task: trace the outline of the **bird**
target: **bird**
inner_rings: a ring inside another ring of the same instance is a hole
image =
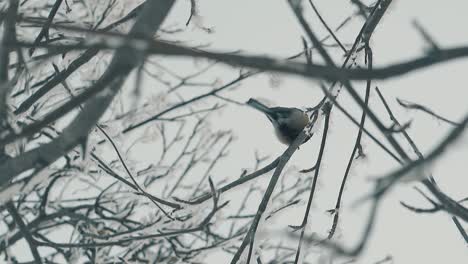
[[[269,107],[252,98],[251,98],[245,103],[248,105],[261,112],[265,114],[272,124],[274,128],[277,137],[282,144],[290,145],[302,131],[309,122],[309,118],[307,114],[303,111],[301,109],[288,107]],[[305,143],[310,137],[308,137],[301,144]]]

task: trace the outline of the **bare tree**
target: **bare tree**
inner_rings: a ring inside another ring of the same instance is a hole
[[[302,50],[288,58],[246,55],[239,52],[213,52],[206,46],[185,41],[181,36],[190,27],[210,35],[213,29],[201,23],[196,0],[186,1],[190,6],[183,24],[164,23],[171,15],[175,0],[122,1],[116,0],[95,1],[53,0],[48,1],[10,0],[0,3],[1,42],[0,47],[0,144],[2,148],[0,163],[0,258],[10,263],[202,263],[213,251],[223,251],[231,256],[230,263],[308,263],[307,256],[320,246],[332,254],[354,258],[358,257],[369,240],[382,199],[399,182],[416,181],[416,188],[432,207],[427,209],[418,208],[405,201],[401,205],[416,213],[446,212],[452,216],[455,229],[468,244],[466,198],[457,199],[442,191],[427,167],[441,157],[463,134],[468,121],[468,116],[456,122],[420,104],[398,99],[401,107],[425,113],[451,126],[451,131],[432,151],[423,155],[408,132],[409,124],[401,123],[393,113],[385,95],[374,84],[375,80],[388,79],[468,55],[468,47],[446,49],[438,46],[420,24],[415,25],[431,48],[424,56],[381,68],[373,67],[372,35],[393,1],[379,0],[372,6],[353,0],[356,12],[348,17],[338,29],[332,30],[312,1],[286,1],[305,34]],[[242,81],[267,72],[284,73],[320,80],[324,97],[319,103],[308,108],[310,123],[281,156],[273,158],[256,153],[252,165],[237,172],[226,170],[214,180],[213,170],[229,157],[229,150],[235,139],[233,131],[219,131],[209,123],[213,115],[222,114],[226,105],[243,105],[231,97]],[[401,166],[376,180],[374,191],[363,198],[372,204],[363,234],[354,247],[349,248],[334,240],[341,212],[344,191],[354,162],[368,155],[360,142],[364,135],[370,139]],[[307,230],[328,139],[331,111],[340,111],[356,125],[356,135],[350,157],[337,192],[335,207],[328,212],[334,217],[324,236],[312,236]],[[315,161],[310,169],[298,169],[287,164],[306,137],[320,138]],[[267,228],[279,213],[293,206],[304,206],[303,217],[294,221],[279,235]],[[345,45],[335,34],[346,22],[359,19],[364,21],[352,45]],[[337,100],[344,89],[361,109],[359,121]],[[314,32],[305,16],[305,9],[319,19],[328,36],[322,39]],[[136,160],[132,154],[147,143],[157,144],[150,157]],[[232,78],[221,80],[209,74],[223,64],[229,66]],[[368,106],[371,99],[383,105],[386,111],[378,114]],[[330,55],[330,47],[338,47],[345,59],[338,61]],[[170,67],[172,57],[182,58],[188,67]],[[230,200],[227,191],[243,190],[243,199]],[[365,81],[364,94],[359,89],[357,80]],[[392,260],[391,256],[383,256],[379,264]],[[270,179],[258,177],[271,172]],[[156,86],[149,92],[147,86]]]

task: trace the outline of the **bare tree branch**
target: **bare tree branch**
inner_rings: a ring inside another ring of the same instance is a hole
[[[124,50],[120,50],[115,55],[108,69],[94,86],[88,89],[104,91],[104,93],[95,97],[85,105],[83,110],[63,132],[59,137],[52,142],[35,149],[29,151],[18,157],[9,160],[0,165],[0,170],[3,172],[0,181],[0,186],[5,187],[5,184],[18,174],[28,169],[36,167],[43,167],[53,162],[74,147],[83,139],[105,111],[122,84],[123,80],[129,72],[141,62],[141,54]],[[166,0],[154,0],[147,3],[146,7],[138,18],[129,35],[133,37],[143,37],[154,34],[164,20],[174,1]]]

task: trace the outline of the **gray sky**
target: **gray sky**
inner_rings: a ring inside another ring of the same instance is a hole
[[[210,44],[210,49],[220,51],[236,51],[282,58],[295,54],[302,50],[302,31],[285,0],[224,0],[208,1],[198,0],[199,15],[191,23],[211,28],[214,33],[208,34],[198,29],[192,29],[178,36],[192,44]],[[412,182],[400,185],[387,195],[380,209],[374,231],[366,249],[357,263],[374,263],[391,254],[395,263],[468,263],[468,250],[448,214],[418,215],[405,209],[398,203],[403,200],[411,205],[425,207],[430,205],[412,188],[418,183]],[[395,114],[402,123],[413,120],[409,132],[424,154],[429,152],[453,128],[427,115],[402,109],[395,101],[396,97],[425,105],[445,117],[457,121],[468,111],[466,81],[467,60],[462,59],[432,67],[400,77],[372,83],[382,90]],[[374,67],[380,67],[424,55],[428,45],[412,23],[416,19],[442,48],[467,44],[468,38],[466,32],[468,0],[438,1],[407,1],[395,0],[374,33],[371,44],[374,56]],[[215,167],[211,176],[218,184],[222,179],[235,180],[244,168],[252,170],[255,150],[263,156],[269,155],[271,161],[287,148],[276,140],[271,125],[264,116],[249,107],[232,104],[210,118],[213,129],[234,131],[236,140],[229,150],[230,155]],[[334,207],[340,183],[356,137],[357,128],[336,109],[332,112],[330,132],[306,235],[314,233],[324,237],[330,227],[332,219],[325,211]],[[359,239],[368,214],[368,203],[353,204],[368,193],[374,185],[372,180],[399,166],[365,135],[361,141],[368,158],[355,162],[346,188],[336,240],[353,247]],[[323,97],[317,81],[295,76],[267,73],[250,78],[228,94],[229,98],[244,102],[252,97],[274,106],[312,107]],[[455,199],[466,198],[468,179],[467,149],[468,139],[466,135],[442,158],[427,170],[434,174],[442,190]],[[289,209],[261,226],[259,231],[264,239],[276,239],[283,235],[288,224],[299,225],[306,208],[303,203]],[[334,29],[357,9],[347,0],[316,0],[314,2],[329,25]],[[315,162],[321,137],[321,126],[318,133],[294,155],[288,166],[288,177],[298,177],[297,170],[311,167]],[[127,157],[150,163],[160,150],[160,141],[136,144]],[[184,25],[190,10],[190,0],[177,1],[164,26]],[[336,34],[344,44],[352,44],[363,22],[360,18],[356,18]],[[220,84],[236,78],[239,70],[219,65],[211,71],[207,79],[218,79]],[[184,59],[164,60],[165,65],[178,72],[193,72],[194,62]],[[305,14],[314,32],[325,38],[326,32],[306,3]],[[370,106],[386,124],[390,122],[377,96],[373,90]],[[343,91],[338,99],[356,118],[362,114],[347,94]],[[207,257],[207,263],[227,263],[232,256],[219,251],[212,251]],[[238,202],[247,189],[247,184],[220,197]],[[162,92],[157,83],[145,79],[145,91],[152,96]],[[308,260],[325,260],[323,250],[307,247],[314,252]],[[337,63],[341,65],[343,54],[337,47],[329,50]],[[200,95],[200,87],[186,87],[183,95]],[[126,149],[133,141],[130,134],[124,142],[118,139],[121,149]],[[265,186],[270,176],[264,174],[255,184]],[[133,88],[132,83],[121,98],[125,105],[132,105],[134,100],[126,102],[125,94]],[[354,86],[363,94],[365,82],[353,82]],[[257,206],[261,196],[251,201],[252,213]],[[342,264],[346,259],[338,259],[331,263]],[[320,62],[319,55],[314,52],[314,59]],[[227,216],[223,209],[217,217]],[[147,190],[157,195],[160,190]],[[400,140],[409,153],[410,148]],[[57,233],[57,240],[64,237]],[[296,247],[295,241],[289,246]],[[25,248],[25,244],[17,246]]]
[[[375,229],[367,249],[358,263],[373,263],[391,254],[395,263],[468,263],[468,250],[448,215],[441,213],[430,215],[416,215],[399,206],[399,201],[405,201],[413,205],[424,207],[428,205],[420,195],[411,188],[418,184],[410,183],[398,187],[387,196],[379,212]],[[284,57],[294,54],[302,48],[300,27],[284,0],[219,0],[215,1],[199,1],[200,24],[213,28],[214,33],[207,36],[196,31],[187,34],[187,39],[197,43],[211,43],[211,49],[225,51],[241,50],[250,53]],[[416,19],[441,47],[451,47],[468,43],[466,32],[468,2],[461,0],[448,1],[393,1],[391,8],[377,28],[372,40],[375,68],[423,55],[428,46],[412,23]],[[397,105],[395,97],[423,104],[440,114],[458,121],[468,109],[465,73],[468,66],[467,60],[458,60],[389,80],[374,82],[382,91],[401,122],[414,120],[409,131],[420,148],[426,153],[445,136],[451,127],[421,113],[406,111]],[[277,157],[285,148],[274,139],[270,125],[264,116],[247,107],[231,105],[212,120],[214,126],[223,129],[234,129],[238,139],[230,151],[231,158],[215,171],[225,176],[232,174],[235,178],[242,168],[248,167],[252,162],[254,150]],[[331,219],[324,211],[333,207],[341,179],[356,136],[355,127],[335,108],[331,121],[331,130],[314,207],[310,217],[309,234],[313,232],[324,235],[331,224]],[[398,166],[364,136],[363,144],[368,155],[367,161],[360,161],[354,168],[345,193],[344,206],[339,228],[343,235],[339,240],[348,245],[354,245],[361,233],[368,210],[367,204],[351,208],[352,203],[370,190],[372,182],[368,179],[378,177]],[[232,96],[242,102],[251,97],[261,99],[272,105],[303,107],[312,106],[322,97],[316,81],[284,75],[274,74],[275,80],[279,80],[279,87],[272,87],[270,73],[244,81]],[[452,150],[431,168],[443,190],[455,198],[464,198],[468,184],[466,158],[468,141],[466,137],[459,142],[457,149]],[[347,1],[313,1],[333,29],[356,9]],[[316,136],[296,153],[290,164],[301,168],[310,167],[316,159],[320,137]],[[362,24],[362,19],[356,19],[337,34],[342,42],[350,45]],[[313,31],[325,37],[325,31],[307,4],[305,10]],[[371,106],[383,120],[389,121],[375,92],[371,96]],[[173,19],[184,17],[188,9],[188,1],[179,1],[172,14]],[[357,117],[361,114],[346,93],[342,93],[339,100]],[[298,224],[303,214],[303,206],[287,212],[287,219],[298,219],[294,224]],[[224,260],[226,254],[212,253],[209,258],[210,262]],[[332,50],[338,64],[342,55],[339,49]],[[273,227],[280,229],[285,227],[285,223],[279,220]],[[219,71],[219,78],[226,79],[229,71]],[[364,83],[354,83],[360,91],[364,92]]]
[[[190,22],[211,28],[214,33],[208,34],[199,30],[190,30],[179,37],[191,44],[210,44],[210,49],[220,51],[242,51],[246,53],[284,58],[302,51],[302,31],[285,0],[224,0],[208,1],[198,0],[199,15]],[[417,215],[403,208],[399,201],[422,207],[430,206],[413,188],[417,183],[411,182],[397,186],[385,199],[379,211],[375,228],[365,251],[356,263],[374,263],[391,254],[395,263],[468,263],[468,248],[447,214]],[[452,120],[458,121],[468,111],[466,81],[467,60],[461,59],[384,81],[372,82],[382,90],[395,114],[402,123],[412,121],[409,132],[423,153],[427,153],[453,128],[423,113],[406,111],[397,105],[395,97],[419,103]],[[381,67],[423,55],[429,46],[413,25],[413,21],[418,21],[442,49],[467,44],[468,37],[466,33],[468,0],[430,1],[394,1],[373,35],[371,44],[374,56],[374,67]],[[255,150],[272,160],[287,148],[276,140],[271,125],[263,115],[246,106],[232,104],[210,118],[213,129],[234,131],[236,140],[229,150],[230,155],[213,169],[212,176],[216,183],[223,179],[236,180],[243,169],[252,169]],[[306,235],[314,233],[325,237],[333,219],[325,211],[334,207],[340,183],[355,140],[357,129],[336,109],[332,112],[330,132]],[[362,142],[367,159],[355,161],[345,192],[336,240],[352,247],[359,241],[369,210],[368,203],[361,203],[356,206],[354,202],[370,192],[374,180],[399,166],[367,137],[363,136]],[[312,107],[323,97],[317,81],[295,76],[267,73],[250,78],[228,94],[229,98],[244,102],[252,97],[274,106]],[[468,179],[467,175],[468,139],[466,135],[446,155],[426,170],[434,174],[442,190],[455,199],[466,198]],[[298,225],[302,219],[305,207],[304,202],[299,206],[290,208],[264,224],[259,232],[266,238],[276,239],[283,235],[289,224]],[[314,2],[329,25],[334,29],[357,9],[347,0],[315,0]],[[318,133],[294,155],[287,168],[287,177],[298,177],[297,170],[311,167],[315,162],[321,137],[321,126]],[[184,25],[190,10],[190,0],[176,2],[164,26]],[[131,151],[143,155],[131,157],[142,162],[151,162],[160,148],[160,141],[143,142]],[[355,18],[336,34],[344,44],[351,44],[363,23],[361,19]],[[221,84],[238,76],[238,69],[220,66],[210,71],[208,79],[218,78]],[[305,0],[305,14],[313,30],[323,38],[326,32]],[[193,71],[193,65],[185,59],[171,59],[163,62],[177,71]],[[347,94],[343,91],[338,99],[356,118],[362,114]],[[232,256],[219,251],[213,251],[207,256],[206,263],[227,263]],[[389,120],[377,96],[373,90],[370,106],[389,125]],[[222,199],[238,202],[249,186],[245,185],[233,191],[222,195]],[[308,260],[324,260],[325,251],[308,246],[307,250],[316,251]],[[329,50],[337,63],[341,65],[343,54],[337,47]],[[145,80],[145,88],[157,94],[158,83]],[[266,186],[269,176],[265,175],[256,181],[257,185]],[[129,142],[120,142],[123,150],[134,141],[131,135],[124,138]],[[354,82],[355,87],[363,94],[365,82]],[[252,210],[258,207],[261,197],[251,202]],[[25,242],[18,245],[22,252],[28,252]],[[57,241],[64,237],[63,233],[52,235]],[[187,87],[194,90],[193,95],[200,95],[198,87]],[[346,259],[338,259],[331,263],[342,264]],[[320,62],[319,55],[314,52],[314,59]],[[298,241],[291,241],[291,247],[296,247]],[[148,190],[157,196],[159,190]],[[220,211],[219,218],[228,213]]]

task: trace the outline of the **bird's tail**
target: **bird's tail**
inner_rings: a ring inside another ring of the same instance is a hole
[[[266,114],[267,114],[271,113],[271,109],[263,104],[256,100],[251,98],[247,102],[247,104],[256,109]]]

